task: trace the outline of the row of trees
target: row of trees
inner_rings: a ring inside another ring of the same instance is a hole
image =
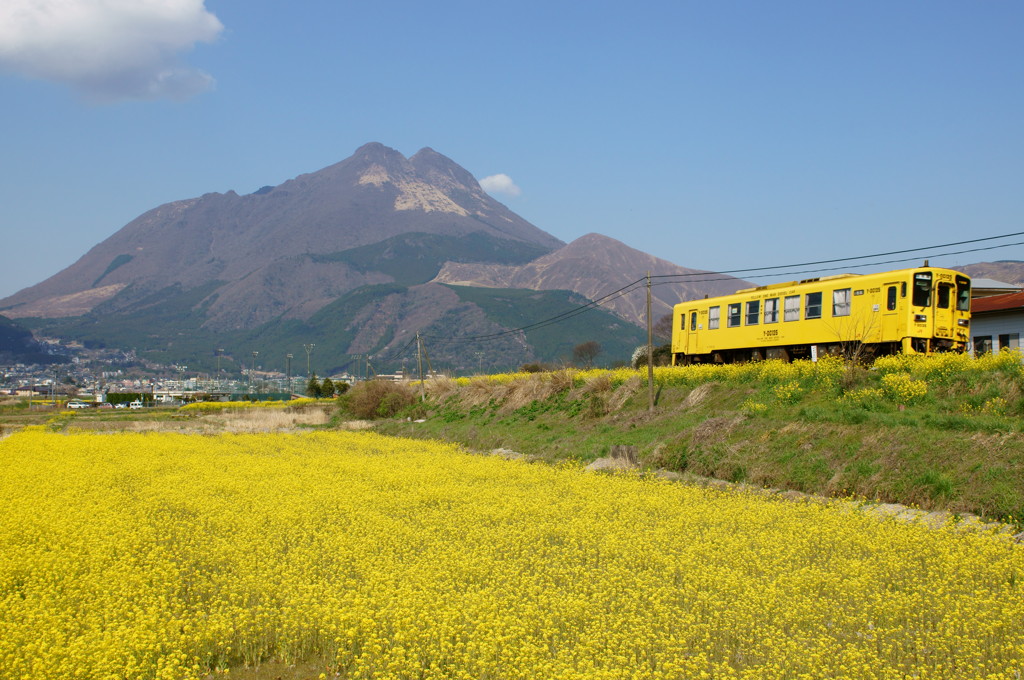
[[[345,382],[338,382],[336,383],[329,378],[325,378],[320,382],[314,372],[308,380],[306,388],[306,394],[311,397],[318,398],[332,398],[344,394],[349,388],[349,384]]]

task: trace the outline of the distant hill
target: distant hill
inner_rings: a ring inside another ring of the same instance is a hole
[[[589,299],[596,299],[626,286],[648,271],[654,276],[673,275],[669,280],[654,279],[652,286],[652,316],[656,319],[669,312],[679,302],[710,296],[729,294],[752,284],[733,277],[679,266],[628,246],[614,239],[594,233],[583,236],[559,249],[525,264],[501,266],[448,262],[434,281],[470,286],[532,289],[537,290],[571,290]],[[603,306],[622,318],[637,325],[646,325],[646,291],[639,291],[610,300]]]
[[[574,345],[595,339],[606,349],[599,360],[627,359],[631,348],[643,341],[643,293],[631,294],[553,326],[510,332],[552,316],[570,312],[650,271],[656,274],[686,274],[688,279],[654,287],[656,316],[679,300],[735,290],[744,282],[684,269],[593,233],[568,245],[526,221],[486,194],[469,172],[429,147],[410,157],[373,142],[338,164],[246,195],[215,193],[162,205],[139,216],[57,275],[0,301],[0,312],[48,335],[100,347],[134,349],[141,357],[165,363],[185,363],[197,369],[214,365],[215,350],[223,349],[235,368],[250,365],[251,353],[258,350],[264,367],[283,368],[287,352],[299,358],[305,344],[314,344],[320,373],[350,366],[355,355],[374,355],[381,370],[393,370],[409,358],[416,332],[423,333],[433,360],[450,369],[505,368],[529,361],[558,361],[569,356]]]
[[[973,278],[985,278],[1024,287],[1024,261],[1008,260],[977,263],[953,268],[965,273]]]
[[[0,363],[46,364],[62,362],[64,359],[47,354],[40,345],[33,337],[32,332],[4,316],[0,316]]]

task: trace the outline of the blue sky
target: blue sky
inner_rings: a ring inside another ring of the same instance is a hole
[[[0,298],[54,274],[138,215],[164,202],[232,189],[244,194],[341,161],[366,142],[377,141],[409,155],[428,145],[482,178],[504,173],[520,193],[494,195],[520,215],[566,242],[593,230],[685,266],[724,270],[860,255],[1024,230],[1024,2],[520,2],[516,3],[185,0],[5,0],[0,11],[0,230],[3,246]],[[932,258],[933,265],[1024,258],[1024,245],[987,252]]]

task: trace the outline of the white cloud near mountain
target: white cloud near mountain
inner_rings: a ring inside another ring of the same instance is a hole
[[[184,99],[211,88],[215,82],[209,74],[183,63],[180,56],[199,42],[213,42],[224,28],[219,19],[205,8],[203,0],[3,0],[0,4],[0,70],[31,78],[66,84],[93,101],[110,101],[124,99]]]
[[[516,197],[521,194],[521,190],[508,175],[501,173],[482,178],[479,182],[480,186],[489,194],[499,194],[512,197]]]

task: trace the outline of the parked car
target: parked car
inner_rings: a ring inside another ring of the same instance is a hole
[[[73,409],[85,409],[89,407],[87,403],[79,401],[70,401],[67,405],[68,408]]]
[[[113,409],[115,405],[113,405],[108,402],[102,402],[96,405],[96,407],[100,409]]]
[[[144,405],[143,405],[142,401],[137,400],[130,402],[129,407],[131,409],[142,409]]]
[[[123,409],[127,408],[127,404],[123,402],[120,402],[114,405],[115,410],[116,409]]]

